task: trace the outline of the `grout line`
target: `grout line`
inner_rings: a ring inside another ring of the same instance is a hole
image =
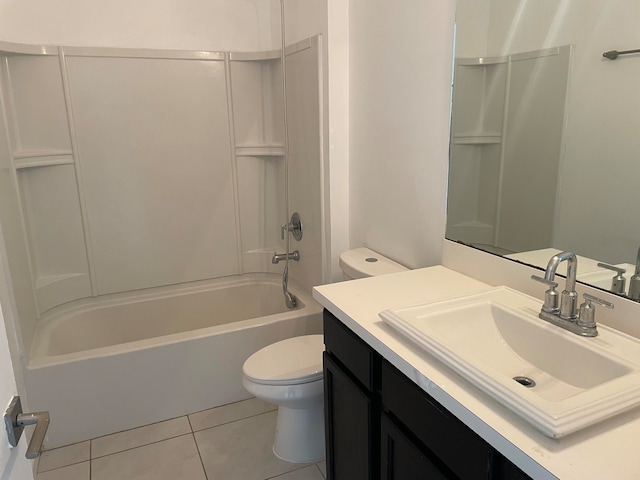
[[[205,480],[208,480],[208,476],[207,473],[202,456],[200,449],[200,447],[195,437],[194,433],[190,434],[192,435],[198,454],[203,470],[205,476]]]
[[[192,435],[192,431],[191,432],[178,435],[147,443],[133,447],[124,449],[119,451],[96,457],[91,459],[92,460],[98,459],[105,458],[109,456],[116,455],[124,452],[133,450],[151,445],[152,445],[189,435]]]
[[[47,453],[64,448],[70,447],[75,445],[79,445],[88,441],[91,441],[89,440],[81,440],[83,441],[76,442],[58,447],[57,447],[50,449],[43,449],[41,453]]]
[[[194,429],[190,418],[190,415],[186,415],[188,423],[189,423],[189,428],[190,426],[191,433],[194,433]]]
[[[244,399],[224,404],[208,408],[194,412],[189,413],[188,415],[192,415],[224,407],[228,407],[234,405],[256,399],[256,397],[250,397],[245,399]]]
[[[239,421],[252,418],[277,411],[277,407],[276,409],[263,412],[236,419],[232,420],[226,421],[223,423],[218,424],[208,427],[197,430],[194,431],[194,433],[208,430]]]
[[[45,470],[42,470],[42,463],[40,462],[41,458],[38,461],[38,466],[36,474],[47,472],[55,470],[69,466],[78,464],[86,462],[91,460],[91,445],[90,440],[83,440],[85,441],[78,442],[49,450],[42,450],[41,454],[48,453],[65,448],[82,444],[89,441],[89,459],[85,460],[76,461],[68,464],[59,466],[54,468],[49,468]]]
[[[37,480],[37,477],[43,474],[70,467],[76,465],[85,463],[89,463],[90,465],[91,460],[84,460],[82,461],[76,462],[61,466],[46,470],[36,472],[36,479]]]
[[[311,463],[308,463],[306,464],[302,464],[298,467],[293,469],[286,472],[281,473],[277,475],[269,477],[267,477],[263,480],[276,480],[281,477],[289,474],[306,468],[315,464]],[[289,462],[292,465],[296,465]]]
[[[136,427],[115,432],[97,437],[90,440],[92,442],[96,440],[127,432],[129,432],[151,426],[156,425],[178,419],[186,416],[188,421],[188,415],[181,415],[179,416],[154,422]],[[176,436],[181,436],[185,434],[183,434]],[[174,438],[173,436],[168,438]],[[83,442],[78,442],[81,443]],[[152,442],[155,443],[157,442]]]

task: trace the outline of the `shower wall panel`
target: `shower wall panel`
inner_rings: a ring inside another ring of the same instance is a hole
[[[276,251],[282,251],[284,244],[280,237],[280,225],[284,223],[286,208],[284,194],[284,182],[285,168],[284,164],[282,78],[282,65],[279,51],[252,54],[232,53],[230,65],[236,164],[237,169],[241,235],[242,266],[244,272],[280,272],[283,266],[271,264],[271,258]]]
[[[13,226],[11,236],[22,235],[27,246],[29,282],[14,280],[14,290],[30,289],[35,296],[39,313],[53,306],[92,294],[77,185],[62,73],[57,48],[30,50],[25,47],[26,51],[4,57],[2,77],[2,89],[8,134],[7,145],[11,153],[8,159],[15,174],[12,189],[3,192],[3,202],[12,206],[18,199],[17,210],[12,214],[20,217],[19,227]],[[14,241],[7,240],[8,254],[13,261],[24,254]],[[30,310],[31,300],[21,294],[17,309]],[[12,224],[7,213],[2,220],[5,227]],[[14,269],[12,275],[19,277],[25,274]],[[6,198],[15,193],[16,199]]]
[[[33,152],[58,152],[67,154],[71,153],[71,146],[63,88],[58,56],[38,56],[19,55],[7,57],[7,70],[15,128],[13,134],[13,148],[18,155]]]
[[[300,250],[301,262],[292,262],[291,275],[309,289],[316,285],[323,283],[324,224],[323,219],[323,170],[321,141],[323,137],[322,132],[321,102],[320,43],[317,37],[297,43],[297,48],[288,50],[286,59],[287,87],[287,108],[289,151],[288,165],[289,171],[289,208],[291,213],[297,211],[301,216],[304,227],[304,233],[300,242],[290,239],[290,250]]]
[[[286,169],[289,163],[291,212],[300,211],[306,231],[302,242],[290,246],[301,251],[303,261],[292,265],[292,277],[309,287],[323,282],[322,152],[319,137],[322,125],[318,37],[287,46],[288,86],[289,143],[291,159],[285,157],[282,64],[279,51],[233,53],[31,46],[0,43],[0,90],[7,135],[0,141],[9,187],[2,190],[1,222],[13,235],[4,234],[11,265],[22,265],[12,273],[14,290],[22,296],[18,306],[24,323],[27,346],[38,316],[57,305],[81,298],[251,272],[282,272],[282,266],[270,263],[274,252],[285,251],[279,228],[288,220],[285,190]]]
[[[66,58],[78,145],[78,159],[81,169],[97,289],[98,295],[228,275],[239,273],[239,262],[225,70],[224,61],[148,58],[78,57]]]
[[[18,178],[30,246],[32,264],[39,307],[42,312],[64,301],[90,296],[92,293],[89,278],[89,268],[86,254],[84,234],[74,168],[72,164],[46,166],[18,170]]]

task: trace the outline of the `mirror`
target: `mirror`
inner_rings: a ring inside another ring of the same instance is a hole
[[[614,60],[603,57],[603,52],[640,49],[637,19],[640,15],[640,3],[632,0],[482,0],[459,0],[456,21],[456,55],[448,201],[447,238],[543,268],[555,251],[570,250],[582,257],[578,267],[579,280],[610,291],[615,273],[597,265],[601,262],[624,268],[627,287],[634,272],[640,239],[640,218],[636,217],[637,202],[635,193],[640,177],[640,58],[640,53],[620,55]]]

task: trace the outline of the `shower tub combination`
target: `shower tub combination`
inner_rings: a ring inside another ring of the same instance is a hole
[[[290,283],[290,290],[299,300],[297,308],[289,311],[284,304],[280,275],[267,274],[244,275],[79,300],[53,309],[41,320],[32,344],[24,376],[32,410],[49,410],[52,420],[44,448],[53,448],[199,411],[251,397],[242,386],[242,365],[251,354],[269,344],[289,337],[322,332],[321,307],[298,286]]]

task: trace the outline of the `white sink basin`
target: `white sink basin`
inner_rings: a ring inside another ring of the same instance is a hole
[[[470,382],[526,420],[545,435],[558,438],[598,422],[640,404],[640,341],[602,325],[598,325],[599,335],[594,338],[580,337],[537,318],[542,301],[505,287],[499,287],[484,293],[464,296],[444,301],[387,310],[380,313],[382,319],[450,367]],[[536,384],[527,387],[528,379]]]

